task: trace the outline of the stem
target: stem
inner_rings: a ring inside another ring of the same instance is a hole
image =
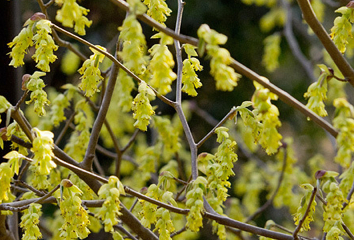
[[[176,102],[177,104],[181,104],[182,100],[182,90],[181,92],[182,86],[182,72],[183,68],[182,55],[182,51],[180,42],[178,40],[174,40],[175,49],[176,51],[177,71],[177,76],[176,95]],[[179,35],[180,33],[182,18],[183,8],[184,4],[183,0],[177,0],[178,4],[178,10],[176,24],[175,29],[175,33]]]
[[[289,45],[291,51],[294,56],[298,61],[298,63],[302,66],[306,73],[309,78],[310,78],[311,82],[315,82],[317,80],[316,79],[313,73],[313,68],[312,64],[304,55],[301,51],[301,50],[297,41],[294,35],[292,25],[292,13],[289,2],[286,0],[282,0],[283,5],[286,10],[287,18],[285,25],[284,30],[285,37]]]
[[[108,58],[116,65],[123,69],[126,73],[134,79],[139,82],[145,82],[145,81],[141,79],[136,75],[132,72],[120,62],[111,54],[108,52],[101,49],[89,42],[67,31],[52,23],[51,27],[60,32],[88,46],[89,47],[94,49],[102,54],[103,54]],[[171,106],[173,106],[173,101],[170,100],[164,96],[160,94],[152,87],[148,84],[146,83],[148,87],[152,89],[158,98],[162,100],[165,103]]]
[[[92,167],[95,149],[98,142],[99,136],[102,126],[105,121],[106,115],[108,111],[109,105],[110,104],[117,78],[119,67],[118,65],[115,65],[111,70],[110,76],[108,81],[107,88],[104,95],[103,100],[96,119],[93,125],[89,142],[85,155],[85,156],[82,162],[82,166],[86,169],[92,170]]]
[[[60,141],[61,141],[70,125],[74,119],[76,112],[73,112],[69,118],[66,122],[65,125],[61,131],[59,135],[56,139],[55,141],[55,145],[59,145]]]
[[[193,180],[197,178],[198,176],[197,157],[197,145],[196,145],[192,134],[189,126],[182,109],[181,104],[180,106],[177,102],[174,107],[178,115],[184,130],[191,153],[191,162],[192,174],[192,178]]]
[[[297,235],[301,228],[303,223],[305,220],[309,212],[313,201],[314,201],[316,194],[317,191],[317,187],[315,187],[312,192],[309,202],[308,206],[307,207],[304,215],[300,221],[293,234],[294,239],[298,239],[298,236]]]
[[[346,232],[350,238],[350,239],[354,240],[354,235],[353,234],[347,226],[342,222],[342,226],[343,228]]]
[[[260,84],[274,93],[284,102],[290,106],[298,110],[317,124],[333,136],[336,137],[338,134],[337,130],[330,124],[322,118],[312,111],[288,93],[281,89],[276,86],[268,81],[265,81],[264,77],[261,76],[246,67],[237,61],[233,59],[230,65],[232,67],[238,72],[250,79],[255,81]]]
[[[217,128],[225,123],[230,117],[231,116],[236,112],[236,108],[234,106],[225,117],[216,125],[215,126],[212,130],[197,143],[197,148],[198,148],[207,140],[215,133],[216,128]]]
[[[315,15],[311,6],[308,0],[297,0],[302,12],[304,19],[314,32],[322,43],[322,44],[329,54],[333,60],[336,65],[342,73],[345,78],[349,81],[352,86],[354,86],[354,71],[353,69],[335,45],[326,31]]]

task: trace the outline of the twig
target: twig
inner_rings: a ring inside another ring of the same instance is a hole
[[[342,208],[343,211],[345,208],[349,203],[354,192],[354,182],[353,182],[350,190],[348,194],[346,200],[347,198],[347,202],[344,202]]]
[[[100,175],[100,176],[104,177],[105,175],[105,173],[103,169],[98,160],[97,156],[95,154],[94,161],[94,166],[95,166],[97,170]]]
[[[292,17],[292,13],[289,2],[286,1],[288,0],[282,0],[282,3],[286,11],[287,19],[285,23],[284,31],[285,37],[289,45],[290,49],[292,53],[298,61],[298,62],[302,67],[305,71],[308,77],[310,78],[311,82],[315,82],[317,80],[316,79],[313,73],[312,63],[307,59],[301,51],[301,50],[297,41],[293,33],[292,22],[293,21]]]
[[[318,20],[308,0],[297,0],[302,12],[304,19],[314,32],[322,43],[324,47],[327,51],[333,60],[336,65],[342,73],[345,78],[349,81],[352,86],[354,86],[354,71],[343,55],[338,49],[322,25]]]
[[[27,89],[23,94],[19,101],[17,102],[14,108],[14,111],[18,111],[20,108],[20,106],[25,100],[28,95],[29,91]]]
[[[139,133],[139,129],[136,129],[126,145],[121,149],[122,153],[124,153],[133,143],[136,138],[137,134]]]
[[[215,126],[212,130],[197,143],[197,146],[198,148],[207,140],[215,133],[216,128],[217,128],[225,123],[230,117],[231,116],[236,112],[236,108],[234,106],[225,117],[216,125]]]
[[[250,79],[255,81],[260,84],[274,93],[284,102],[290,106],[298,110],[317,124],[332,135],[332,136],[336,137],[338,133],[336,129],[330,124],[322,118],[309,109],[304,105],[288,93],[266,80],[262,77],[256,73],[246,67],[237,61],[233,59],[230,65],[232,67],[238,72]]]
[[[89,142],[85,155],[81,165],[86,169],[91,169],[92,167],[93,160],[96,147],[99,138],[99,134],[106,117],[113,93],[118,73],[119,67],[119,66],[115,64],[116,65],[112,67],[106,90],[104,95],[103,100],[101,105],[96,119],[93,125]]]
[[[186,231],[187,229],[185,226],[184,227],[177,231],[171,234],[170,237],[173,238],[173,237],[182,233]]]
[[[312,203],[314,200],[316,195],[317,189],[317,187],[315,187],[312,192],[308,205],[304,214],[302,218],[299,222],[299,223],[296,228],[293,234],[293,236],[295,240],[299,238],[298,237],[297,235],[301,228],[308,214],[309,214]]]
[[[177,70],[177,75],[176,94],[176,102],[177,104],[181,104],[182,100],[182,90],[181,92],[182,86],[182,71],[183,67],[182,56],[182,51],[180,41],[179,41],[175,39],[174,42],[176,52]],[[182,20],[182,15],[184,7],[183,8],[184,4],[183,0],[177,0],[178,4],[178,8],[177,17],[175,28],[175,33],[179,35],[180,33],[181,26]]]
[[[112,55],[106,51],[105,51],[101,49],[89,42],[67,31],[52,23],[51,26],[56,30],[90,47],[103,54],[108,58],[116,65],[123,69],[126,73],[134,79],[139,82],[146,82],[140,78],[132,72],[120,62]],[[157,97],[163,101],[165,103],[171,106],[173,106],[173,101],[170,100],[156,91],[156,89],[155,89],[148,84],[146,85],[153,90]]]
[[[347,226],[342,222],[342,226],[343,228],[351,239],[354,240],[354,235],[353,234]]]

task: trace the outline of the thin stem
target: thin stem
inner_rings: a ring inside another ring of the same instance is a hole
[[[121,149],[121,150],[123,154],[134,142],[137,136],[137,134],[141,131],[138,129],[136,129],[126,145]]]
[[[27,89],[23,94],[21,98],[16,104],[14,110],[17,111],[20,109],[20,106],[25,100],[28,95],[29,91]]]
[[[56,30],[90,47],[103,54],[108,58],[116,65],[123,69],[126,73],[134,79],[139,82],[145,82],[145,81],[141,79],[127,68],[112,55],[106,51],[101,49],[89,42],[67,31],[52,23],[51,26]],[[157,97],[163,101],[165,103],[171,106],[173,106],[174,102],[170,100],[164,96],[160,94],[152,87],[148,84],[146,85],[153,90]]]
[[[183,35],[181,34],[177,34],[174,30],[167,28],[150,17],[146,14],[141,14],[136,17],[150,26],[172,37],[176,40],[180,41],[182,43],[188,43],[197,46],[198,44],[198,40],[192,37]],[[128,3],[122,0],[110,0],[113,4],[117,5],[120,8],[126,11],[129,11],[129,7]]]
[[[225,117],[216,125],[215,126],[212,130],[197,143],[197,148],[198,148],[207,140],[215,133],[216,128],[217,128],[224,124],[230,117],[231,116],[236,113],[236,109],[234,106]]]
[[[107,88],[104,95],[103,100],[101,105],[96,119],[93,125],[89,142],[85,155],[85,156],[82,162],[82,166],[86,169],[91,170],[94,156],[95,149],[98,142],[100,132],[106,117],[113,93],[117,78],[119,67],[118,65],[115,65],[111,70],[110,76],[108,81]]]
[[[94,161],[94,166],[95,166],[97,170],[100,175],[100,176],[104,177],[105,175],[105,173],[103,169],[98,160],[97,156],[95,154]]]
[[[253,71],[249,69],[237,61],[233,59],[230,65],[232,67],[238,72],[250,79],[255,81],[260,84],[274,93],[284,102],[290,106],[298,110],[317,124],[333,136],[336,137],[338,134],[337,130],[330,124],[322,118],[312,111],[288,93],[281,89],[276,86],[268,81],[264,80],[266,79]]]
[[[305,213],[300,221],[293,234],[294,239],[298,239],[297,233],[298,234],[308,214],[309,214],[312,203],[314,200],[316,195],[317,189],[317,187],[315,187],[312,192],[308,205],[306,209]]]
[[[196,179],[198,176],[197,157],[197,145],[196,145],[192,134],[189,126],[182,109],[181,105],[177,104],[175,104],[174,107],[178,115],[184,130],[191,153],[191,161],[192,175],[192,179]]]
[[[301,51],[301,50],[297,41],[293,33],[292,23],[293,21],[291,8],[289,2],[286,0],[282,0],[282,3],[286,10],[287,19],[285,23],[284,31],[285,37],[289,45],[290,49],[292,53],[298,61],[298,62],[302,67],[305,71],[308,77],[310,78],[311,82],[315,82],[317,80],[316,79],[313,73],[313,67],[311,63],[304,55]]]
[[[351,239],[354,240],[354,235],[353,234],[347,226],[342,222],[342,226],[343,228]]]
[[[327,51],[333,60],[336,65],[342,73],[345,78],[349,81],[352,86],[354,86],[354,71],[343,55],[338,49],[322,25],[318,20],[308,0],[297,0],[302,12],[304,19],[314,32],[322,43],[324,47]]]
[[[183,67],[182,56],[182,51],[180,42],[178,40],[174,40],[175,49],[176,51],[177,71],[177,76],[176,95],[176,102],[177,104],[181,104],[182,100],[182,90],[181,92],[182,86],[182,71]],[[177,0],[178,4],[177,21],[176,19],[175,33],[179,35],[181,27],[182,19],[183,8],[184,4],[183,0]]]
[[[350,190],[348,194],[346,200],[347,198],[347,202],[344,202],[343,205],[342,210],[345,209],[345,208],[348,204],[349,203],[354,192],[354,182],[353,182]]]

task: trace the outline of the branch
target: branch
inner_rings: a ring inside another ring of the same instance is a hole
[[[335,45],[326,31],[315,15],[311,6],[308,0],[297,0],[302,12],[304,19],[314,32],[322,43],[324,47],[327,51],[333,60],[336,65],[342,73],[344,77],[348,80],[354,88],[354,71],[353,69]]]
[[[60,32],[84,44],[89,47],[94,49],[102,54],[103,54],[109,59],[116,65],[120,67],[119,68],[123,69],[126,73],[134,79],[139,82],[146,82],[140,78],[132,72],[120,62],[111,54],[108,52],[101,49],[89,42],[67,31],[52,23],[51,27]],[[173,102],[164,96],[159,93],[152,87],[148,84],[146,83],[148,87],[149,87],[153,90],[157,97],[165,103],[171,106],[173,106]]]
[[[304,55],[301,51],[301,50],[297,41],[293,33],[292,22],[292,13],[289,2],[286,0],[282,0],[282,4],[283,4],[286,11],[287,19],[285,23],[284,32],[285,37],[289,45],[291,51],[294,56],[298,61],[305,71],[308,77],[310,78],[311,82],[315,82],[317,80],[313,73],[313,68],[312,64]]]
[[[176,102],[177,104],[181,104],[182,100],[182,74],[183,66],[182,55],[182,51],[180,41],[176,40],[174,40],[175,49],[176,51],[177,71],[177,75],[176,94]],[[178,0],[178,10],[176,24],[175,29],[175,33],[179,35],[180,33],[182,18],[183,8],[184,4],[183,0]]]
[[[267,81],[261,76],[246,67],[237,61],[233,59],[231,65],[235,70],[250,79],[255,81],[260,84],[264,87],[269,89],[270,91],[274,93],[284,102],[290,106],[298,110],[317,124],[333,136],[336,137],[338,133],[336,129],[330,124],[322,118],[308,108],[288,93],[271,83]]]
[[[214,134],[216,129],[217,128],[222,125],[236,112],[236,108],[234,106],[225,117],[217,124],[215,126],[212,130],[197,143],[197,147],[199,148],[202,144]]]

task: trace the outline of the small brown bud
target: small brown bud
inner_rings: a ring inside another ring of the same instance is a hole
[[[322,178],[325,174],[327,171],[325,170],[318,170],[315,174],[315,178],[318,179]]]
[[[2,140],[7,141],[8,139],[6,134],[7,132],[7,128],[5,127],[1,128],[0,129],[0,135],[2,139]]]
[[[63,179],[62,182],[62,186],[67,188],[71,188],[69,187],[73,186],[73,183],[68,179]]]
[[[27,90],[27,86],[26,86],[31,77],[31,75],[29,74],[25,74],[24,76],[23,74],[22,80],[22,84],[21,88],[24,92],[25,91]]]
[[[44,19],[46,19],[46,15],[41,12],[36,12],[38,13],[33,14],[30,19],[30,20],[34,21],[38,21]]]

